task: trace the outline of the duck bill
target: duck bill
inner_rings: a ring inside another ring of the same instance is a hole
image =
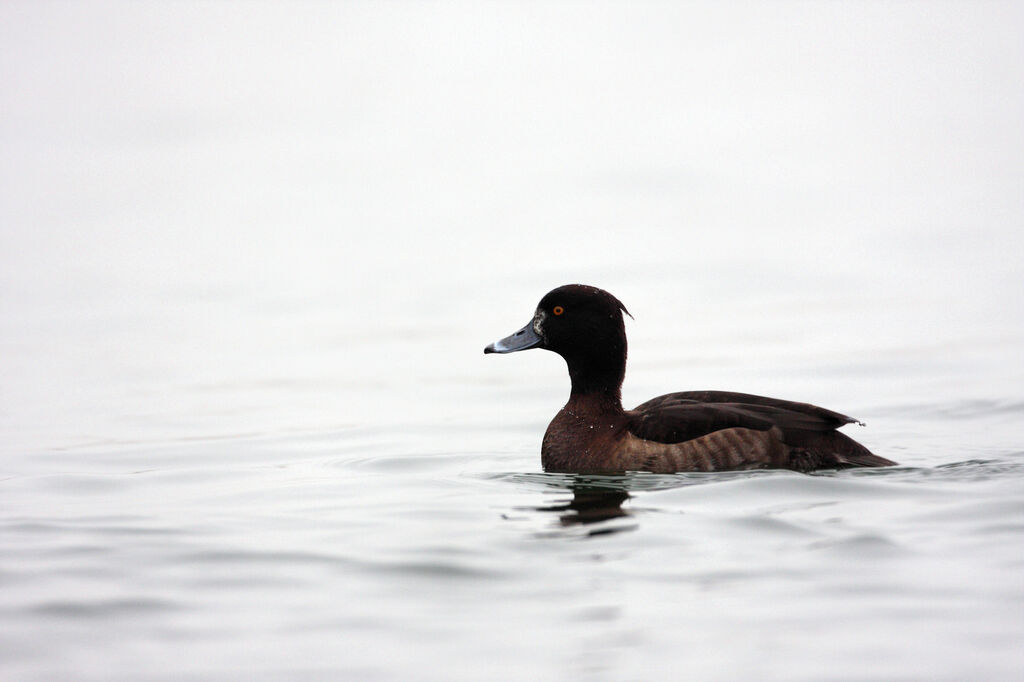
[[[543,342],[540,336],[535,332],[533,327],[534,323],[532,320],[527,325],[510,335],[485,347],[484,353],[509,353],[528,349],[540,346]]]

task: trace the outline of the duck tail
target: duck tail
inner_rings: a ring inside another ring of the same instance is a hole
[[[834,465],[838,468],[861,467],[881,467],[897,465],[897,463],[886,458],[876,455],[863,446],[844,434],[837,432],[832,432],[832,452],[836,461]]]

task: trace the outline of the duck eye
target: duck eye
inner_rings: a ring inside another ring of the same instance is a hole
[[[554,315],[558,316],[563,314],[565,309],[561,306],[555,306],[552,311]]]

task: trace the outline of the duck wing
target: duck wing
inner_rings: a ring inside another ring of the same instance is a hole
[[[822,433],[832,431],[845,424],[856,422],[854,418],[813,405],[742,393],[719,391],[691,391],[663,395],[643,403],[633,410],[630,430],[638,437],[664,443],[678,443],[728,428],[740,427],[764,431],[776,426],[785,434],[792,432]]]
[[[866,448],[835,430],[843,425],[858,422],[851,417],[813,405],[742,393],[718,391],[692,391],[663,395],[643,403],[629,413],[628,430],[642,440],[671,444],[693,440],[717,431],[736,428],[766,431],[774,429],[788,449],[791,457],[810,458],[809,463],[800,463],[799,468],[818,468],[828,466],[886,466],[894,463],[873,454]]]

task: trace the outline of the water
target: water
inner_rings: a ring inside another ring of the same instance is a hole
[[[0,179],[0,674],[5,680],[354,679],[1018,679],[1024,676],[1024,320],[1021,8],[1008,4],[878,5],[578,5],[78,4],[5,3],[0,10]],[[545,291],[573,280],[607,287],[633,312],[625,401],[632,405],[669,390],[722,388],[815,402],[866,421],[846,431],[901,466],[883,470],[574,477],[540,472],[539,438],[569,390],[563,362],[544,351],[484,357],[482,346],[522,326]]]

